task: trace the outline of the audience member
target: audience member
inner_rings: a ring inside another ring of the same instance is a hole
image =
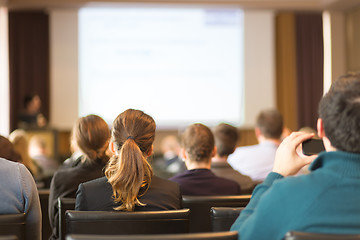
[[[25,239],[41,240],[41,224],[42,220],[39,196],[34,180],[31,174],[23,164],[12,162],[2,158],[0,158],[0,203],[0,214],[12,214],[25,213]]]
[[[24,101],[24,109],[19,115],[19,120],[18,127],[27,129],[30,128],[35,128],[44,127],[46,124],[46,120],[42,113],[40,112],[41,106],[41,101],[40,97],[36,94],[31,94],[33,95],[29,95],[25,96]]]
[[[109,211],[113,210],[134,211],[169,210],[181,208],[181,195],[179,186],[176,183],[154,176],[150,165],[146,159],[153,153],[153,143],[155,136],[156,125],[152,117],[139,110],[129,109],[117,116],[113,123],[112,133],[110,143],[110,149],[114,154],[111,158],[106,168],[105,173],[106,177],[101,178],[79,185],[76,200],[76,210],[100,210]]]
[[[259,144],[250,146],[238,147],[233,154],[230,155],[228,159],[229,164],[236,170],[243,174],[251,177],[253,181],[262,181],[266,178],[267,174],[271,172],[274,162],[276,151],[280,143],[283,130],[283,120],[281,114],[275,109],[261,111],[257,118],[255,132]]]
[[[249,176],[243,175],[234,169],[227,163],[227,159],[229,155],[233,153],[236,147],[237,142],[239,138],[239,134],[237,129],[229,124],[222,123],[217,125],[214,131],[215,143],[217,150],[216,155],[212,158],[211,169],[217,176],[226,178],[237,182],[240,186],[243,194],[250,194],[255,186],[255,184]]]
[[[277,151],[273,170],[267,177],[264,182],[256,187],[250,202],[233,225],[231,230],[239,231],[239,239],[245,240],[250,239],[282,239],[286,232],[291,230],[318,233],[341,234],[360,234],[360,204],[360,193],[357,191],[360,187],[360,74],[350,74],[341,77],[333,83],[328,93],[321,99],[319,107],[319,118],[317,124],[318,134],[325,146],[326,150],[318,155],[306,156],[295,151],[303,141],[312,138],[315,134],[300,132],[293,133],[283,141]],[[300,168],[310,163],[311,174],[294,177],[290,177],[298,172]]]
[[[176,136],[172,135],[168,135],[162,139],[161,144],[162,157],[160,159],[156,159],[154,162],[154,170],[157,175],[167,178],[171,177],[186,170],[186,167],[184,161],[179,157],[180,145],[180,144]]]
[[[58,169],[59,165],[57,161],[49,156],[48,144],[47,143],[44,137],[40,135],[35,135],[31,137],[29,144],[29,153],[31,157],[41,169],[42,172],[44,176],[52,176],[57,169]]]
[[[58,197],[66,197],[75,198],[76,191],[80,183],[95,179],[104,176],[104,169],[109,158],[106,153],[109,143],[110,135],[110,131],[106,122],[98,116],[94,115],[88,115],[77,120],[72,130],[72,138],[82,153],[79,164],[74,167],[62,169],[59,169],[53,176],[50,187],[49,204],[49,212],[50,224],[54,230],[51,238],[56,239],[58,236]]]
[[[22,163],[21,155],[16,152],[12,143],[5,137],[0,135],[0,158],[4,158],[6,159],[14,162],[18,162]]]
[[[60,167],[60,168],[64,168],[73,167],[77,166],[81,161],[82,152],[80,150],[77,146],[75,139],[72,137],[71,136],[70,142],[71,142],[70,146],[71,150],[72,153],[70,157],[65,160]]]
[[[218,177],[210,170],[211,166],[211,158],[216,154],[216,149],[214,141],[214,137],[210,129],[206,126],[202,124],[192,124],[184,131],[182,138],[182,144],[181,155],[185,161],[188,170],[169,179],[180,184],[181,191],[183,195],[236,195],[241,194],[240,186],[235,182],[222,177]]]
[[[28,169],[36,180],[41,178],[41,169],[34,160],[30,157],[29,152],[29,146],[28,137],[25,131],[20,129],[16,129],[18,130],[14,130],[9,136],[9,139],[12,143],[14,147],[14,150],[21,156],[22,162]]]

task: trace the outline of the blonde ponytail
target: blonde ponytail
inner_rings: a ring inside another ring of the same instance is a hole
[[[155,132],[155,123],[153,119],[141,111],[130,109],[121,114],[115,119],[112,134],[112,140],[116,148],[116,152],[110,160],[105,171],[105,175],[112,187],[114,200],[115,202],[121,204],[114,210],[133,211],[136,206],[144,206],[144,204],[140,202],[139,198],[146,193],[151,183],[153,172],[150,164],[148,163],[147,158],[148,154],[152,152],[152,144],[154,140]]]

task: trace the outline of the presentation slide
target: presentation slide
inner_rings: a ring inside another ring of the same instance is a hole
[[[129,108],[140,109],[152,116],[156,121],[158,128],[175,128],[182,127],[195,122],[199,122],[212,126],[224,122],[239,126],[243,119],[243,44],[243,14],[241,9],[201,8],[192,8],[182,7],[172,8],[164,7],[122,8],[83,8],[79,12],[79,115],[98,114],[111,123],[118,114]]]

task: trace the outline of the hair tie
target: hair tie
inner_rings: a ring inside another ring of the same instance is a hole
[[[134,137],[132,136],[128,136],[127,139],[133,139],[134,141]]]

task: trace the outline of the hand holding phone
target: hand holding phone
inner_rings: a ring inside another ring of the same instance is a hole
[[[325,146],[324,148],[323,141],[320,139],[316,139],[312,138],[307,140],[302,143],[302,150],[303,154],[308,156],[315,155],[323,151],[325,151]]]
[[[300,169],[309,164],[317,157],[315,156],[307,156],[302,154],[297,151],[298,147],[302,145],[303,142],[315,136],[312,134],[301,132],[294,132],[284,139],[277,149],[273,168],[273,172],[279,173],[281,175],[285,177],[294,175],[299,172]]]

